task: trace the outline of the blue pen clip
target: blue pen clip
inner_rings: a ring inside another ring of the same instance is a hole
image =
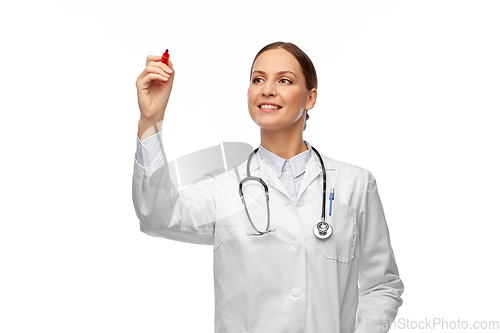
[[[334,199],[334,188],[331,188],[330,195],[330,199],[329,199],[330,201],[329,216],[331,216],[332,207],[332,203]]]

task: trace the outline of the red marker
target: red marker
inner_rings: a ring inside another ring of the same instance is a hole
[[[166,49],[166,50],[162,56],[161,62],[167,65],[168,65],[169,56],[168,49]]]

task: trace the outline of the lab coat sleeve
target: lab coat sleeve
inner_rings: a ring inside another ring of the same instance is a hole
[[[393,251],[390,242],[389,232],[374,176],[368,170],[364,170],[363,180],[360,184],[363,196],[359,213],[359,290],[360,296],[357,315],[357,325],[354,333],[387,332],[395,318],[399,308],[402,304],[401,296],[404,290],[404,286],[400,278]]]
[[[213,245],[216,201],[216,182],[214,177],[205,177],[182,190],[177,190],[170,178],[169,168],[161,140],[158,140],[161,152],[159,158],[152,156],[144,156],[144,165],[138,162],[137,155],[134,161],[133,183],[132,192],[133,202],[136,214],[140,222],[140,230],[151,236],[160,237],[190,243]],[[144,166],[151,162],[151,166]]]

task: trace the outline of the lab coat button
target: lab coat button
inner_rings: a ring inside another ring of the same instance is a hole
[[[296,249],[302,248],[300,247],[302,246],[300,241],[296,240],[293,244]]]
[[[296,297],[297,297],[301,294],[301,290],[299,288],[296,288],[292,289],[292,295]]]
[[[301,207],[304,206],[304,200],[300,200],[297,202],[297,206]]]

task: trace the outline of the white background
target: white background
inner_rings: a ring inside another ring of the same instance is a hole
[[[311,112],[304,138],[326,156],[369,169],[376,177],[400,274],[406,288],[398,317],[411,321],[439,319],[450,321],[500,320],[498,309],[499,195],[500,36],[500,1],[346,1],[32,1],[4,2],[0,10],[0,29],[2,37],[0,97],[2,121],[0,267],[0,332],[213,332],[213,291],[212,248],[151,237],[140,232],[132,201],[132,176],[139,114],[135,84],[149,54],[160,55],[168,47],[177,74],[164,125],[163,141],[169,160],[224,141],[242,141],[256,147],[260,141],[259,130],[248,115],[246,96],[251,63],[259,49],[275,40],[293,42],[305,51],[314,62],[319,77],[318,102]]]

